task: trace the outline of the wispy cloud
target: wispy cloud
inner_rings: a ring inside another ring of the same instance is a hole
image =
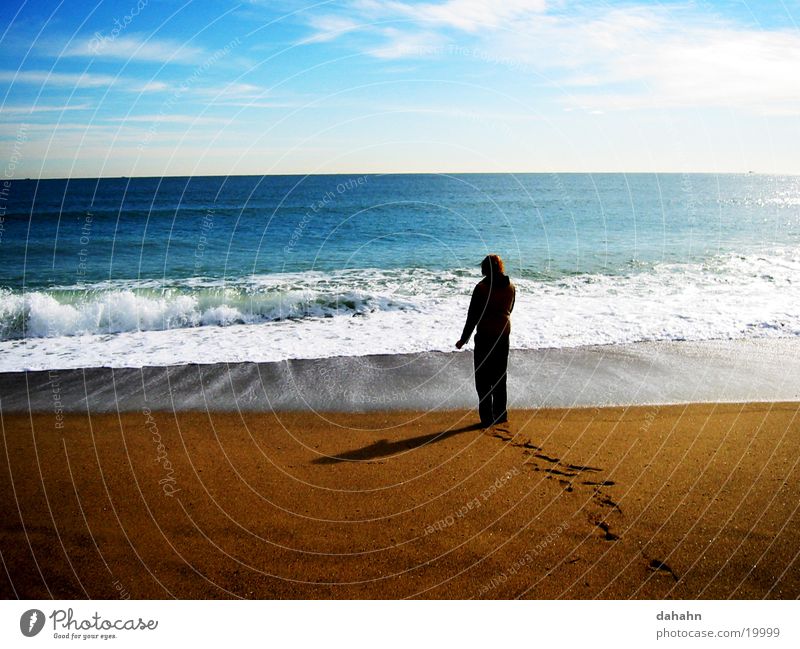
[[[365,53],[371,56],[382,59],[421,58],[435,52],[445,44],[446,38],[442,35],[432,31],[412,32],[388,27],[381,29],[378,33],[382,40],[378,45],[364,49]]]
[[[18,71],[0,71],[0,82],[68,87],[85,88],[94,88],[112,86],[117,80],[115,76],[85,73],[60,73],[37,70],[22,70]]]
[[[446,27],[469,32],[505,27],[519,19],[544,12],[548,6],[545,0],[461,0],[449,0],[439,3],[413,3],[394,0],[361,0],[353,6],[362,13],[373,16],[406,18],[422,25]]]
[[[582,16],[580,20],[556,18],[528,25],[523,33],[503,34],[485,41],[486,46],[499,55],[512,56],[529,67],[550,74],[566,92],[563,100],[566,104],[594,109],[618,109],[692,107],[743,107],[760,111],[764,106],[800,102],[800,34],[791,31],[749,29],[696,12],[645,7],[628,7],[600,15]]]
[[[484,0],[448,0],[444,2],[415,4],[393,0],[354,0],[345,12],[326,19],[315,18],[312,25],[318,38],[346,37],[356,27],[335,29],[336,25],[347,25],[347,12],[357,12],[362,19],[355,47],[366,55],[383,59],[420,59],[435,56],[459,56],[459,52],[488,64],[508,65],[537,74],[519,79],[548,79],[565,106],[593,111],[683,107],[741,107],[760,112],[800,113],[800,33],[788,30],[751,28],[690,5],[585,5],[574,9],[557,4],[551,9],[541,0],[512,0],[503,3]],[[443,48],[455,29],[460,32],[458,48]],[[331,30],[319,33],[319,25],[327,25]],[[372,39],[365,47],[364,35]]]
[[[213,117],[207,116],[199,116],[188,114],[143,114],[120,117],[108,118],[105,121],[126,124],[139,124],[144,123],[148,124],[156,122],[182,124],[188,127],[195,125],[206,124],[223,124],[231,122],[228,118]]]
[[[232,82],[227,84],[221,85],[202,87],[196,89],[197,94],[217,100],[252,99],[261,98],[268,91],[260,86],[243,82]]]
[[[213,100],[211,105],[219,107],[237,107],[249,109],[283,109],[310,108],[309,104],[289,101],[270,101],[248,100],[230,100],[224,99],[220,101]]]
[[[300,42],[304,44],[328,42],[348,32],[353,31],[361,27],[361,23],[353,19],[341,16],[332,15],[310,16],[309,25],[315,30],[311,35]]]
[[[327,42],[353,32],[361,32],[382,37],[386,42],[370,51],[379,58],[398,58],[411,52],[433,47],[433,42],[441,41],[442,37],[433,31],[438,28],[448,28],[469,33],[499,28],[521,18],[542,13],[546,8],[545,0],[450,0],[442,3],[412,3],[395,0],[355,0],[346,9],[357,18],[339,13],[309,16],[308,23],[313,30],[312,34],[301,42],[305,44]],[[388,21],[394,21],[405,27],[386,26]]]
[[[171,86],[168,83],[160,81],[151,81],[146,82],[135,88],[137,92],[145,93],[150,92],[163,92],[169,90]]]
[[[85,39],[58,53],[63,56],[147,62],[195,64],[207,54],[203,49],[173,40],[158,40],[139,35],[132,34],[115,38],[109,38],[97,35]]]
[[[89,110],[93,108],[91,104],[85,103],[84,104],[70,105],[5,105],[0,108],[0,116],[10,116],[29,115],[41,113],[48,113],[55,112],[60,113],[68,111]]]
[[[49,122],[45,123],[26,124],[26,133],[32,136],[51,137],[55,134],[70,132],[93,132],[100,131],[107,127],[93,123],[78,123],[66,122],[54,123]],[[19,128],[17,124],[0,124],[0,135],[8,137],[14,135]]]
[[[142,93],[164,91],[170,87],[167,83],[158,81],[139,81],[110,75],[89,73],[62,73],[39,70],[11,71],[0,71],[0,81],[12,84],[27,84],[48,87],[61,87],[85,89],[92,88],[109,88],[113,86],[129,92]]]

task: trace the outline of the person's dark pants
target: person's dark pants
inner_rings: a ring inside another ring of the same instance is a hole
[[[479,399],[479,413],[482,424],[487,425],[507,420],[507,391],[506,386],[507,366],[509,350],[509,336],[483,338],[476,334],[474,355],[475,377],[476,387]]]

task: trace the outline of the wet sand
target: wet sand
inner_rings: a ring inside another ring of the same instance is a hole
[[[302,359],[263,363],[246,362],[135,367],[96,367],[54,370],[0,372],[0,408],[4,413],[45,412],[49,411],[107,413],[150,410],[259,412],[286,411],[363,412],[389,410],[423,411],[473,408],[475,401],[473,354],[436,352]],[[794,402],[800,400],[800,337],[765,339],[653,342],[552,349],[511,350],[508,375],[510,408],[519,409],[592,407],[682,403]]]
[[[476,429],[472,411],[335,413],[133,412],[118,414],[3,414],[0,468],[0,594],[6,598],[236,598],[800,598],[800,441],[797,403],[724,404],[513,411],[511,423],[485,431]]]

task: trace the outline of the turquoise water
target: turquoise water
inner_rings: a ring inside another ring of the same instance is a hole
[[[80,180],[12,183],[7,202],[0,285],[15,290],[110,280],[150,279],[175,280],[197,277],[235,279],[278,272],[329,271],[350,268],[425,268],[435,270],[473,267],[487,251],[502,254],[515,274],[530,278],[592,273],[615,274],[663,262],[698,262],[726,252],[746,254],[797,245],[800,240],[800,178],[748,175],[492,174],[488,175],[295,176]]]
[[[490,251],[502,255],[519,290],[512,345],[525,348],[623,342],[800,335],[800,177],[788,176],[675,174],[471,174],[463,175],[373,175],[87,179],[12,182],[0,198],[2,265],[0,269],[0,334],[7,367],[116,363],[134,364],[235,359],[248,360],[450,349],[482,257]]]

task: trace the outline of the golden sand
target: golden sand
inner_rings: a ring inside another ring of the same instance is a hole
[[[762,403],[511,412],[512,422],[489,430],[475,429],[473,412],[334,414],[300,413],[127,413],[120,415],[65,415],[61,429],[52,415],[4,415],[0,468],[0,544],[4,565],[0,580],[3,597],[112,598],[409,598],[797,598],[800,594],[800,430],[797,404]]]

